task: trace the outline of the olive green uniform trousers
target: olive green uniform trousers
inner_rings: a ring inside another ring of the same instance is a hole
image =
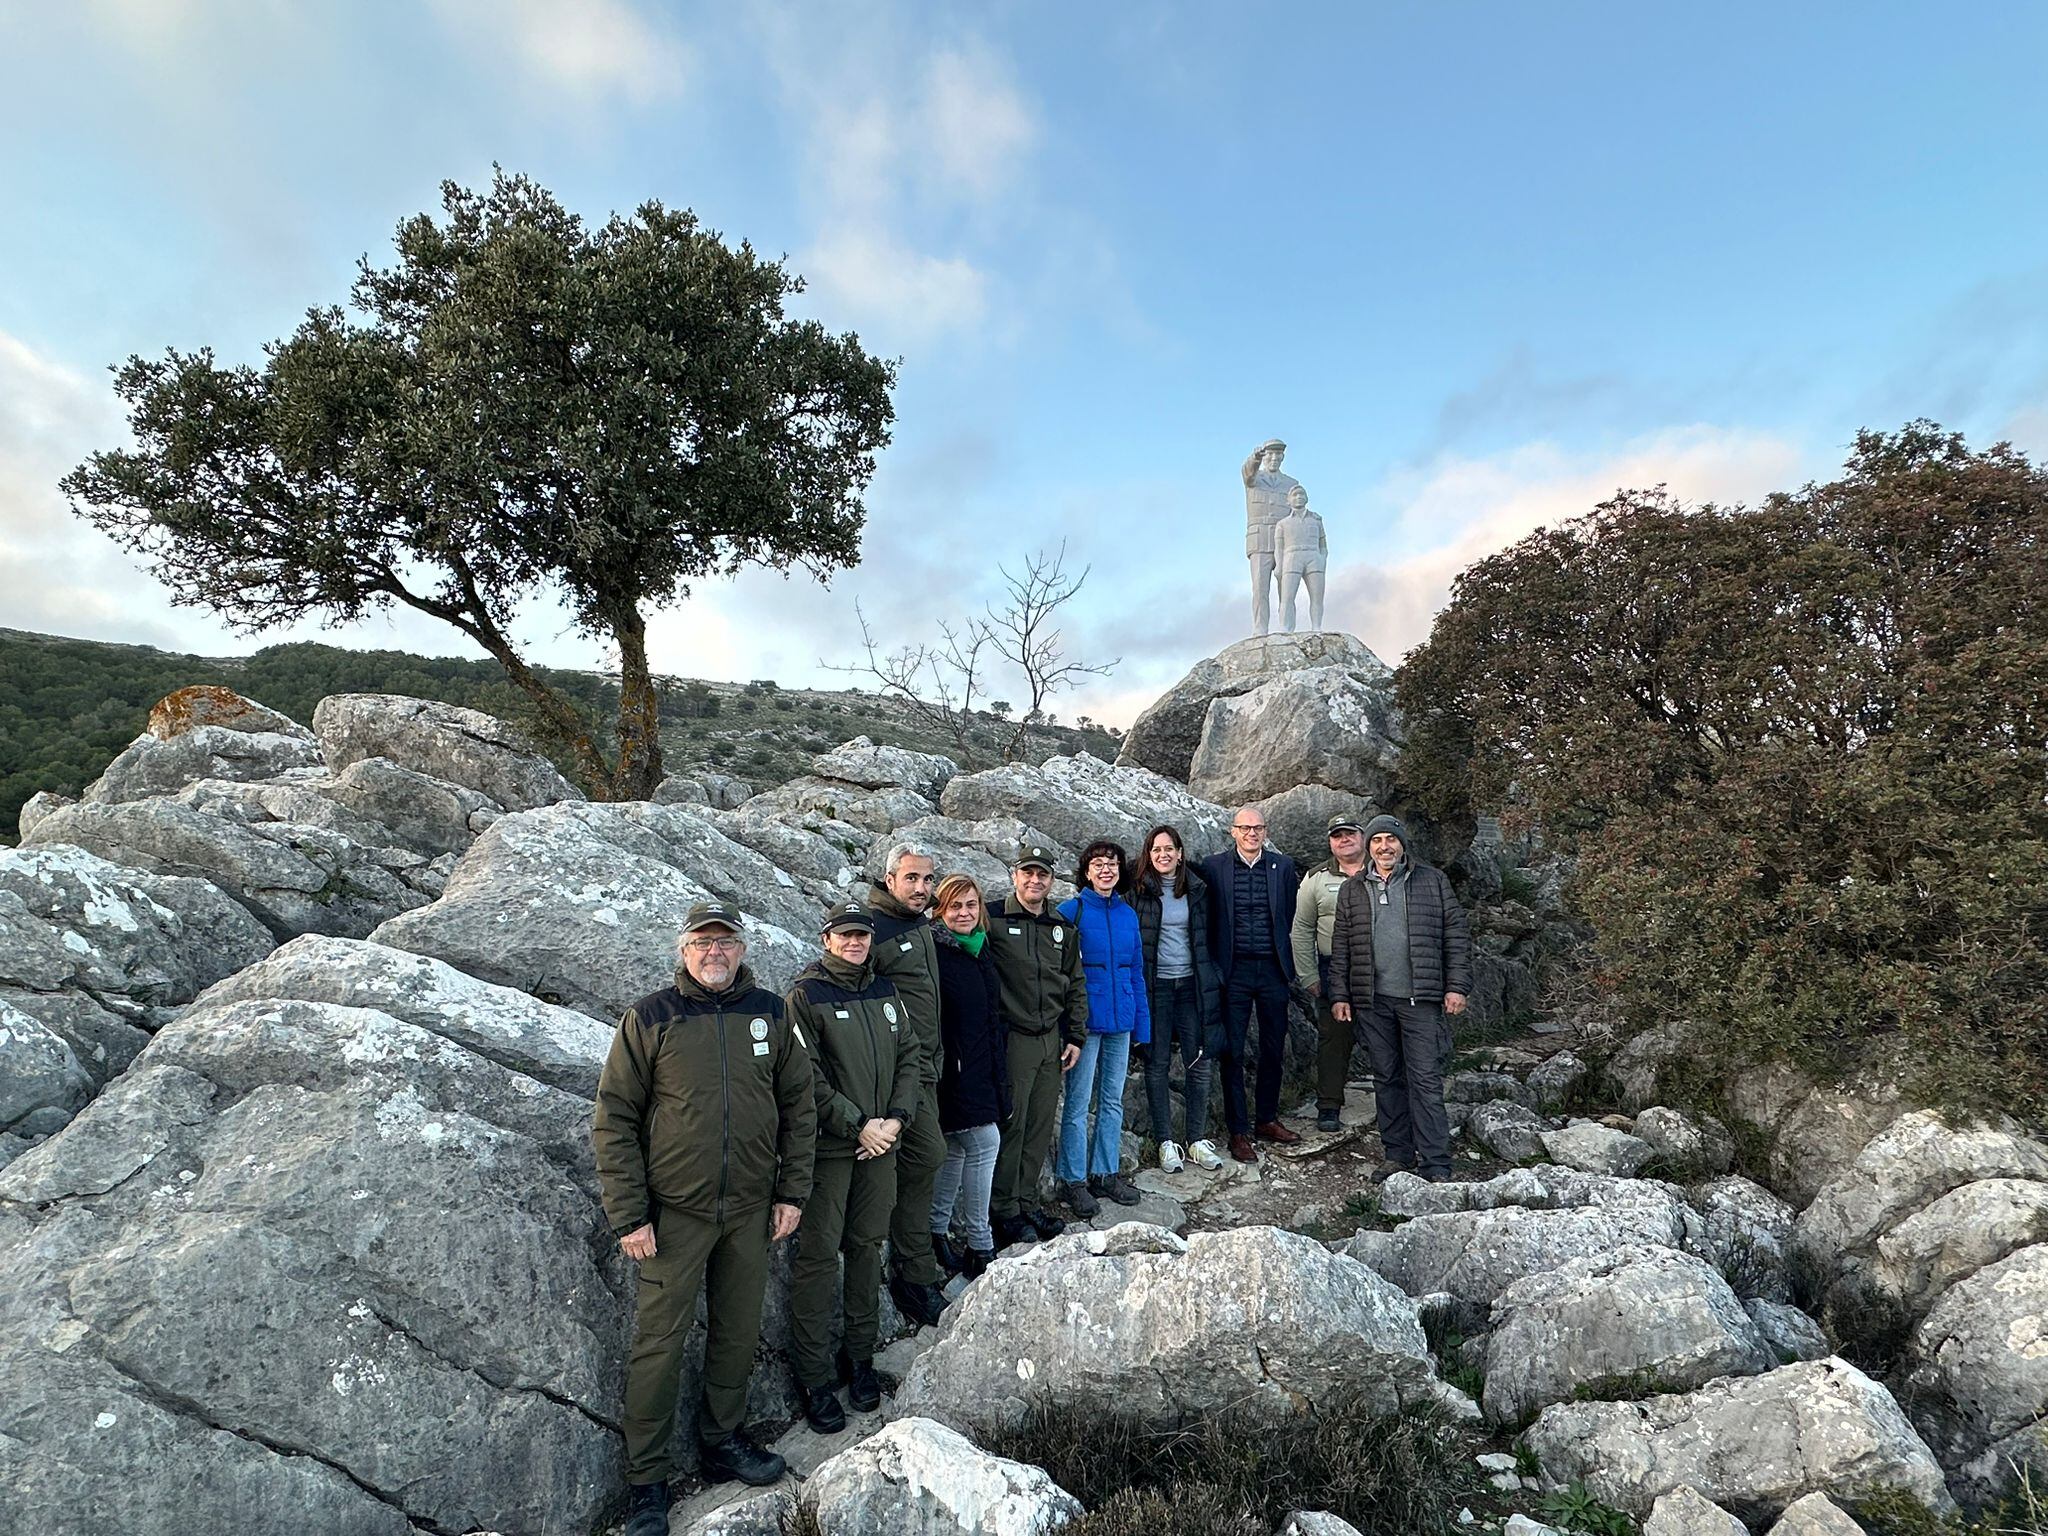
[[[931,1244],[930,1217],[937,1175],[946,1160],[948,1148],[939,1124],[939,1107],[934,1086],[920,1085],[916,1116],[904,1129],[895,1151],[896,1202],[889,1229],[892,1258],[899,1277],[912,1284],[941,1285],[944,1281]]]
[[[682,1367],[700,1288],[706,1299],[707,1330],[698,1436],[705,1442],[721,1439],[743,1424],[769,1269],[770,1206],[766,1204],[722,1222],[659,1206],[654,1217],[657,1252],[639,1266],[635,1336],[629,1360],[622,1424],[630,1483],[664,1482],[672,1471],[669,1458]]]
[[[1012,1217],[1040,1207],[1038,1180],[1051,1144],[1061,1092],[1060,1056],[1063,1043],[1058,1029],[1035,1036],[1012,1030],[1008,1043],[1008,1066],[1012,1100],[1012,1112],[1002,1125],[990,1209],[995,1217]]]
[[[878,1341],[882,1241],[889,1231],[891,1210],[895,1206],[899,1150],[864,1161],[851,1156],[818,1156],[814,1168],[812,1191],[804,1209],[791,1278],[791,1357],[797,1379],[806,1388],[830,1385],[836,1378],[830,1343],[840,1255],[844,1254],[844,1345],[854,1362],[871,1361]]]

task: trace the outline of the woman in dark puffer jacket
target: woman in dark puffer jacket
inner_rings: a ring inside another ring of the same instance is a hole
[[[999,1009],[999,983],[987,939],[981,892],[971,877],[955,874],[942,881],[935,892],[933,934],[938,965],[940,1026],[943,1053],[937,1095],[948,1152],[935,1183],[931,1220],[934,1253],[945,1268],[977,1278],[996,1257],[988,1211],[1001,1123],[1010,1112],[1007,1033]],[[950,1230],[957,1223],[963,1244],[956,1248]]]

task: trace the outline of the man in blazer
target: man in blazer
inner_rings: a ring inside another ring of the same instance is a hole
[[[1299,881],[1295,861],[1266,847],[1265,818],[1255,805],[1237,810],[1230,830],[1236,848],[1209,857],[1200,866],[1210,885],[1211,949],[1223,976],[1226,1044],[1221,1066],[1230,1154],[1240,1162],[1258,1161],[1253,1138],[1282,1143],[1297,1142],[1300,1136],[1279,1121],[1279,1107],[1291,988],[1295,980],[1290,938]],[[1244,1064],[1252,1012],[1258,1017],[1255,1117],[1245,1101]]]

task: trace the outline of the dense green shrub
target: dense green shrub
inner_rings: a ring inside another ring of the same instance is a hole
[[[2048,475],[2005,445],[1974,453],[1958,438],[1917,422],[1894,435],[1862,434],[1842,478],[1744,508],[1684,507],[1660,491],[1621,494],[1582,519],[1539,532],[1462,573],[1429,641],[1402,668],[1399,689],[1414,729],[1409,769],[1424,794],[1454,812],[1499,804],[1578,857],[1572,899],[1596,931],[1599,978],[1637,1026],[1679,1013],[1731,1060],[1785,1055],[1822,1074],[1876,1065],[1922,1100],[2043,1114],[2048,1099],[2048,809]]]

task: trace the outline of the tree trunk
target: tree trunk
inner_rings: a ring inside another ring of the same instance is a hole
[[[612,616],[611,628],[621,650],[621,694],[617,726],[618,756],[613,778],[613,799],[650,799],[663,777],[663,756],[659,725],[659,700],[648,665],[644,619],[636,606],[629,606]]]

